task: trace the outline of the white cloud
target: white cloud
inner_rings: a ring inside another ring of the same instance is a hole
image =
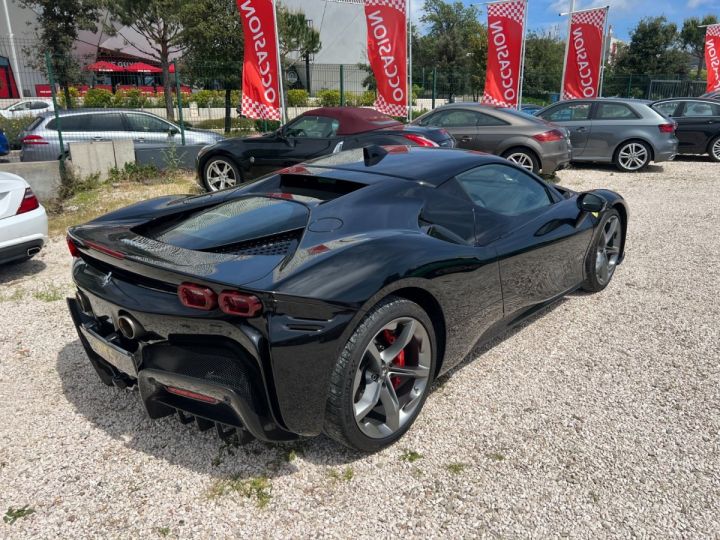
[[[711,0],[688,0],[687,6],[691,9],[695,9],[707,4],[711,4],[710,3]]]

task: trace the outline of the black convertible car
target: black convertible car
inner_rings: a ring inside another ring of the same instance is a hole
[[[201,196],[170,196],[136,204],[69,230],[68,245],[75,259],[72,272],[78,293],[67,301],[81,341],[98,375],[106,385],[139,386],[139,393],[152,419],[178,413],[183,421],[196,421],[201,428],[216,427],[221,434],[280,441],[324,433],[351,448],[372,452],[395,441],[411,426],[421,409],[433,380],[461,362],[476,344],[499,334],[549,303],[578,288],[598,292],[607,286],[623,256],[629,209],[621,196],[605,189],[579,193],[545,183],[540,178],[500,158],[467,151],[394,146],[344,152],[283,170],[253,184]]]
[[[227,139],[202,149],[197,158],[197,175],[199,186],[208,191],[215,191],[233,186],[283,168],[343,150],[362,148],[371,145],[403,145],[452,148],[456,143],[447,130],[440,128],[405,125],[392,118],[369,108],[327,107],[308,111],[274,132],[255,137]]]

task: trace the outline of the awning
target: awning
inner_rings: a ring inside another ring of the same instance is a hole
[[[137,62],[130,65],[125,68],[127,72],[140,73],[160,73],[163,71],[159,68],[148,64],[143,62]]]
[[[127,71],[122,67],[117,65],[110,62],[104,61],[100,61],[89,65],[85,68],[87,71],[100,72],[122,72]]]

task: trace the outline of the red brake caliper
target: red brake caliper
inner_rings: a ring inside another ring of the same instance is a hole
[[[401,367],[405,367],[405,352],[403,348],[397,356],[393,359],[392,364]],[[384,330],[384,337],[390,347],[396,340],[396,336],[389,330]],[[401,382],[401,378],[396,376],[397,377],[391,377],[391,382],[394,388],[396,389],[400,386]]]

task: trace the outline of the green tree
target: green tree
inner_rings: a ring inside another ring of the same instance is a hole
[[[487,29],[478,21],[479,11],[474,5],[466,6],[461,2],[448,3],[443,0],[425,0],[423,8],[424,12],[420,19],[426,30],[426,34],[416,37],[413,41],[418,65],[435,66],[444,70],[442,74],[450,99],[454,98],[455,94],[464,89],[469,80],[463,79],[473,68],[473,64],[477,62],[483,63],[485,58],[480,50],[477,36],[484,35]]]
[[[707,15],[702,20],[696,17],[686,19],[680,32],[680,39],[682,44],[692,57],[696,58],[698,63],[696,78],[700,79],[704,64],[704,54],[706,29],[698,26],[705,26],[719,23],[716,15]]]
[[[631,40],[628,46],[621,49],[616,62],[616,73],[630,75],[640,74],[649,75],[668,75],[687,76],[689,69],[689,54],[680,47],[677,25],[668,22],[666,17],[643,18],[631,33]]]
[[[187,3],[183,0],[115,0],[106,2],[107,8],[114,20],[132,29],[146,39],[148,43],[147,47],[134,43],[135,48],[159,62],[162,69],[165,106],[168,119],[174,120],[173,86],[170,74],[170,57],[184,49],[183,40],[182,12]]]
[[[312,55],[316,54],[320,51],[322,46],[319,32],[311,27],[304,13],[300,11],[291,11],[287,8],[283,6],[278,6],[277,11],[277,17],[279,40],[279,49],[282,65],[287,67],[288,61],[288,56],[293,53],[297,54],[298,58],[308,58]]]
[[[544,32],[529,32],[526,40],[524,77],[523,86],[523,95],[547,100],[549,94],[560,90],[565,49],[565,42],[559,36]]]
[[[34,31],[42,46],[25,52],[33,58],[34,66],[41,71],[46,72],[45,52],[49,51],[52,58],[51,66],[56,80],[64,91],[66,104],[69,108],[73,107],[69,89],[70,85],[78,81],[81,75],[79,63],[71,52],[80,30],[96,32],[100,8],[100,0],[20,0],[20,5],[36,13],[37,21]]]
[[[242,25],[235,0],[204,0],[200,2],[189,2],[182,8],[180,19],[184,29],[181,42],[185,48],[182,62],[183,70],[194,81],[208,88],[219,83],[225,91],[225,132],[229,133],[231,129],[232,91],[240,87],[244,46]]]

